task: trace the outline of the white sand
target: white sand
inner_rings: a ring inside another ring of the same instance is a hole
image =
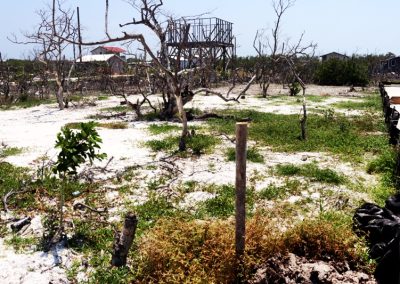
[[[106,101],[99,101],[95,107],[71,108],[60,112],[55,105],[44,105],[28,109],[0,111],[0,142],[10,147],[24,148],[23,154],[8,157],[4,160],[20,166],[28,166],[34,169],[38,166],[37,159],[46,155],[54,160],[58,151],[54,147],[57,133],[64,124],[72,122],[88,121],[87,117],[97,113],[101,108],[118,106],[120,99],[114,97]],[[73,257],[69,251],[62,248],[58,252],[62,259],[41,252],[17,254],[10,248],[5,247],[0,238],[0,283],[67,283],[65,270],[56,264],[67,266]],[[164,155],[151,153],[147,148],[143,147],[144,142],[155,137],[150,135],[147,130],[150,122],[134,122],[128,120],[128,129],[118,130],[98,128],[103,141],[101,150],[114,159],[107,168],[113,173],[122,171],[126,167],[134,165],[143,165],[154,162]],[[316,161],[320,167],[334,169],[353,179],[359,179],[373,185],[376,181],[374,177],[366,174],[363,170],[355,169],[348,163],[344,163],[324,153],[278,153],[265,149],[260,149],[266,163],[262,164],[248,163],[249,179],[257,177],[254,186],[257,191],[272,185],[280,185],[283,180],[268,173],[278,164],[290,163],[299,165]],[[170,187],[188,181],[196,181],[202,184],[234,184],[235,162],[227,162],[224,154],[225,148],[235,146],[226,140],[223,144],[214,154],[193,158],[176,160],[175,179]],[[255,85],[249,91],[249,96],[239,104],[234,102],[226,103],[216,96],[198,96],[186,107],[196,107],[203,110],[222,109],[239,109],[252,108],[258,111],[288,114],[298,114],[300,110],[299,105],[275,105],[273,100],[264,100],[254,97],[259,91]],[[309,103],[309,106],[323,107],[338,101],[348,100],[348,96],[358,96],[358,93],[347,93],[347,88],[310,86],[307,93],[319,95],[324,94],[332,96],[322,103]],[[158,166],[156,170],[143,169],[134,180],[141,188],[128,198],[133,202],[142,203],[148,198],[143,189],[148,181],[157,178],[164,172]],[[108,202],[115,204],[115,208],[109,208],[110,220],[118,221],[122,203],[120,196],[110,187],[105,196]],[[199,202],[204,201],[216,195],[197,191],[186,195],[180,206],[191,209]],[[296,202],[308,195],[317,200],[320,196],[319,188],[312,188],[302,196],[291,196],[287,202]],[[288,92],[277,85],[272,85],[271,92],[275,94]],[[104,166],[107,161],[96,162],[96,166]],[[98,178],[105,178],[106,174],[101,174]]]

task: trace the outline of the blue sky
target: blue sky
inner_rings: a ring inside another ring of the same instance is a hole
[[[400,55],[400,38],[398,28],[399,22],[400,0],[297,0],[295,6],[289,9],[284,18],[282,29],[282,37],[296,40],[304,30],[306,42],[312,41],[318,44],[317,53],[321,54],[334,51],[350,54],[383,53],[392,52]],[[238,55],[250,55],[254,54],[252,43],[257,30],[272,27],[274,18],[270,0],[165,0],[164,10],[178,16],[189,16],[209,12],[211,16],[216,16],[234,23],[234,32],[237,37]],[[6,37],[12,34],[20,35],[22,31],[33,31],[38,21],[35,11],[44,8],[50,0],[1,0],[1,8],[3,12],[0,18],[0,52],[8,58],[22,58],[27,57],[31,54],[32,46],[10,44]],[[104,38],[104,0],[64,0],[66,6],[73,8],[80,6],[82,23],[84,29],[83,35],[85,39],[92,40]],[[110,29],[114,35],[119,35],[120,30],[117,24],[129,21],[135,16],[134,11],[124,0],[110,0]]]

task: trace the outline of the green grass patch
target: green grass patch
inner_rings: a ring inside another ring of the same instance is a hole
[[[13,147],[7,147],[3,148],[0,148],[0,158],[4,158],[10,156],[15,156],[21,154],[23,152],[23,148]]]
[[[264,157],[261,155],[256,147],[252,147],[247,150],[247,160],[248,160],[255,163],[264,163]],[[236,157],[236,152],[235,148],[228,148],[226,152],[226,154],[228,161],[235,161]]]
[[[351,117],[337,116],[332,119],[327,119],[323,116],[315,114],[308,115],[307,126],[308,139],[304,140],[300,139],[301,133],[299,119],[298,115],[286,115],[269,113],[265,113],[249,110],[243,110],[241,111],[225,111],[220,114],[227,115],[224,119],[212,119],[208,120],[210,127],[217,132],[234,135],[235,131],[235,123],[237,119],[249,118],[252,119],[249,129],[249,139],[266,146],[271,146],[275,151],[292,152],[300,152],[304,151],[317,152],[324,152],[328,151],[335,154],[339,154],[344,160],[361,162],[365,153],[378,154],[387,146],[387,139],[386,135],[369,135],[365,132],[366,128],[370,131],[380,131],[385,128],[381,118],[377,118],[373,119],[380,122],[369,123],[367,126],[356,119]]]
[[[313,181],[328,183],[333,184],[341,184],[345,183],[346,179],[345,177],[330,169],[320,169],[316,164],[312,163],[301,166],[296,166],[291,164],[277,165],[277,174],[284,176],[302,176],[310,178]]]
[[[180,126],[164,123],[162,124],[150,124],[148,128],[151,134],[156,135],[167,133],[180,130],[182,128]]]
[[[375,111],[380,111],[382,108],[382,104],[380,96],[378,93],[374,93],[376,94],[366,96],[362,98],[339,102],[332,104],[332,106],[337,107],[335,108],[354,110],[367,110],[369,109]]]

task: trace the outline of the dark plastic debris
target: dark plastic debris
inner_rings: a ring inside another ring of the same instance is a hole
[[[400,283],[400,193],[388,199],[384,208],[382,208],[375,204],[367,203],[360,207],[356,212],[353,218],[355,232],[360,236],[366,237],[370,247],[369,256],[378,262],[374,275],[378,283],[385,284]]]

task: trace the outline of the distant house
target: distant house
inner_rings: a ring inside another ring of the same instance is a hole
[[[77,60],[77,61],[87,65],[88,64],[92,63],[93,64],[105,64],[109,67],[112,74],[120,74],[124,72],[124,68],[126,64],[125,60],[122,59],[122,58],[115,54],[97,54],[95,55],[90,55],[82,56],[82,58]]]
[[[105,46],[99,46],[91,51],[91,54],[94,55],[112,54],[114,54],[120,57],[121,57],[121,53],[125,53],[126,51],[123,49],[119,47]]]
[[[396,73],[400,73],[400,56],[396,56],[398,57],[392,57],[381,61],[381,72],[384,73],[392,73],[392,72]]]
[[[322,62],[332,59],[334,59],[345,60],[349,58],[349,57],[343,54],[341,54],[336,52],[332,52],[321,56],[322,60]]]

